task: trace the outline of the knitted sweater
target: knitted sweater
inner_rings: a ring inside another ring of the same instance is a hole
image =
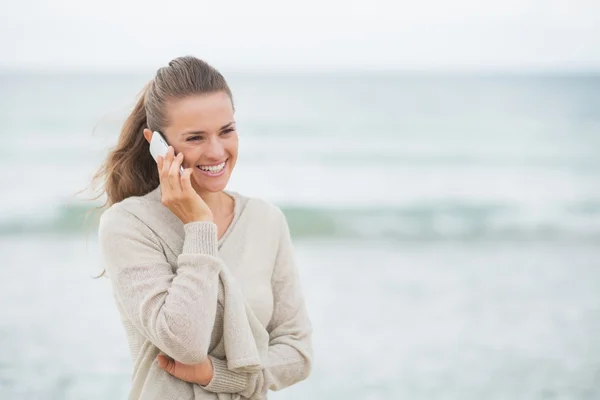
[[[134,366],[129,399],[266,399],[268,390],[279,390],[304,379],[310,374],[312,354],[311,324],[307,315],[285,215],[277,207],[259,199],[248,198],[235,192],[226,191],[234,200],[234,218],[226,232],[218,240],[216,224],[209,222],[195,222],[184,224],[161,202],[160,186],[144,196],[130,197],[112,206],[101,216],[99,228],[99,243],[107,274],[111,281],[114,298],[124,326]],[[223,316],[226,312],[219,272],[226,268],[241,289],[249,311],[264,329],[266,356],[258,372],[235,372],[228,364],[225,337],[234,333],[224,331]],[[213,363],[214,374],[210,384],[203,386],[179,380],[158,367],[156,360],[158,354],[164,354],[185,364],[199,364],[209,355]]]

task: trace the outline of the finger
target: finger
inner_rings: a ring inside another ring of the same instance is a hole
[[[167,188],[167,189],[171,189],[171,184],[169,180],[169,172],[173,159],[174,149],[170,146],[169,146],[165,155],[163,163],[160,174],[161,176],[161,182],[164,183]]]
[[[156,160],[158,173],[159,180],[159,184],[163,187],[164,187],[163,176],[162,172],[164,161],[164,157],[160,155],[158,155]]]
[[[192,193],[190,192],[194,190],[191,183],[191,175],[194,169],[190,168],[186,168],[188,169],[185,169],[183,174],[180,179],[181,185],[183,192]]]
[[[170,374],[178,378],[179,378],[176,368],[176,362],[163,356],[158,356],[160,357],[165,361],[160,362],[159,360],[159,366]]]
[[[174,360],[168,358],[160,354],[158,357],[157,363],[160,368],[166,371],[173,376],[179,379],[189,382],[194,382],[195,376],[195,370],[194,366],[180,363]]]
[[[160,368],[170,373],[170,374],[175,376],[176,372],[176,364],[175,360],[169,358],[163,355],[158,355],[157,359],[157,363]]]
[[[170,361],[168,358],[162,355],[158,355],[157,359],[157,363],[160,368],[166,370],[168,365]]]
[[[182,190],[180,180],[180,167],[182,163],[183,159],[183,154],[179,153],[174,159],[170,167],[169,172],[169,178],[171,187],[175,196],[179,196]]]
[[[170,166],[171,160],[169,156],[171,147],[169,146],[164,156],[158,156],[162,159],[160,171],[159,171],[162,178],[166,178],[166,171],[167,173]]]

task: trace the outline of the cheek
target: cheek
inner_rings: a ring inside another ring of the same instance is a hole
[[[230,163],[232,170],[235,165],[236,165],[238,156],[237,145],[235,148],[231,148],[230,152],[229,150],[230,158]]]
[[[182,151],[184,155],[184,162],[185,166],[190,167],[191,167],[194,162],[198,159],[198,156],[197,151],[195,151],[191,149],[186,149]]]
[[[238,141],[237,137],[236,137],[231,140],[227,147],[228,152],[235,158],[237,158],[238,150]]]

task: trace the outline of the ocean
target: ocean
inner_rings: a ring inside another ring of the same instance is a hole
[[[281,206],[289,220],[314,329],[315,363],[310,379],[272,395],[273,399],[593,399],[600,398],[600,85],[600,75],[507,74],[503,75],[446,75],[373,73],[226,74],[234,95],[241,152],[229,188],[251,196],[261,197]],[[0,399],[126,399],[131,368],[127,345],[106,279],[91,279],[100,269],[94,219],[83,221],[89,208],[99,204],[75,194],[89,183],[89,179],[117,138],[122,121],[151,73],[65,73],[0,72],[0,183],[4,195],[0,197]]]

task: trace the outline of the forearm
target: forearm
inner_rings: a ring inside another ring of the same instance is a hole
[[[281,344],[269,347],[267,364],[262,371],[254,373],[239,373],[228,370],[226,360],[213,359],[213,369],[212,378],[208,385],[202,386],[205,390],[215,393],[237,393],[247,398],[262,399],[268,390],[276,391],[290,386],[305,379],[309,376],[312,363],[310,348],[300,351],[293,347]],[[198,376],[197,380],[202,379]]]
[[[216,393],[238,393],[247,398],[262,398],[268,390],[276,391],[292,385],[307,378],[312,366],[312,327],[306,315],[303,311],[295,318],[282,325],[272,332],[266,360],[264,360],[264,367],[262,371],[254,373],[239,373],[228,370],[225,360],[216,360],[212,380],[204,389]]]
[[[268,390],[278,390],[289,386],[306,378],[310,373],[312,362],[312,326],[307,314],[301,286],[299,272],[294,260],[290,235],[284,215],[280,213],[280,240],[271,281],[273,296],[273,312],[269,323],[266,328],[269,333],[269,345],[266,360],[262,360],[264,369],[260,372],[249,374],[237,374],[227,369],[216,369],[212,380],[205,390],[220,392],[238,393],[248,398],[262,398]],[[235,380],[237,385],[232,385],[227,383]]]
[[[278,391],[301,381],[305,379],[309,376],[312,364],[310,345],[300,350],[296,347],[281,344],[269,347],[269,354],[268,365],[259,373],[253,374],[246,388],[239,393],[243,396],[252,399],[262,399],[266,394],[268,390]]]
[[[100,228],[101,246],[107,262],[107,271],[113,285],[113,291],[126,316],[142,334],[164,353],[176,360],[190,364],[200,363],[205,359],[213,326],[216,308],[220,262],[216,257],[216,227],[207,223],[186,225],[183,252],[178,256],[176,273],[165,258],[162,247],[153,232],[134,216],[124,212],[106,214]]]

